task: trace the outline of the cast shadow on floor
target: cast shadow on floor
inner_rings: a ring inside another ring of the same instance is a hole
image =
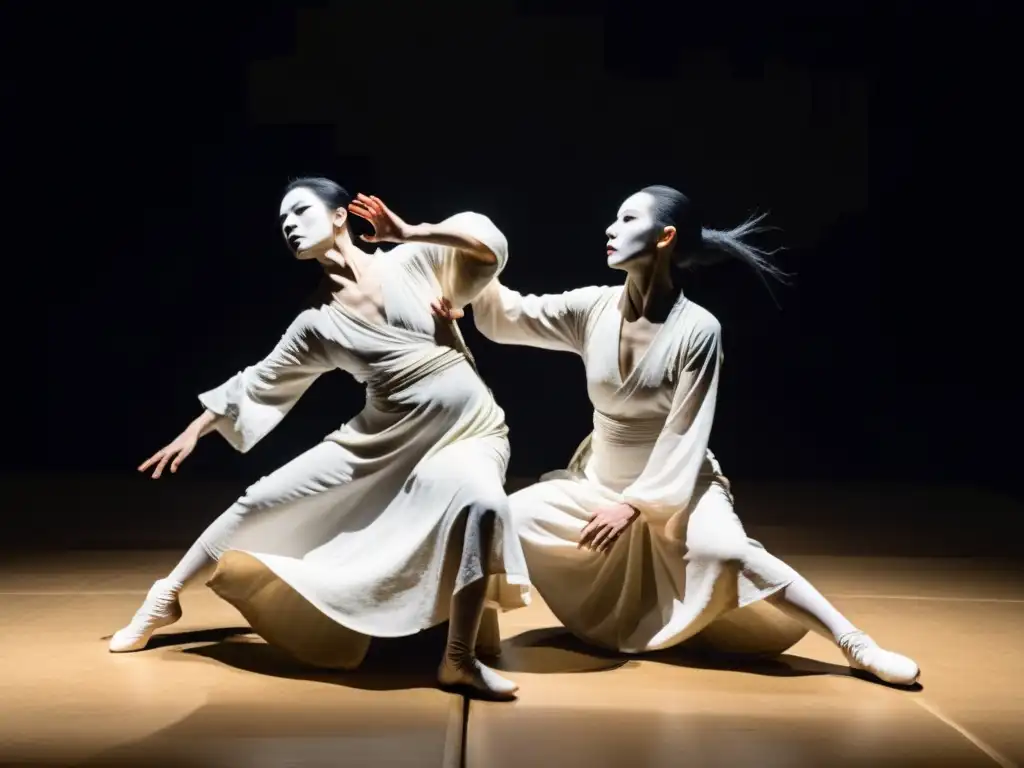
[[[909,686],[890,685],[845,665],[829,663],[787,653],[776,655],[722,654],[702,653],[676,648],[639,655],[626,655],[589,646],[560,626],[529,630],[504,642],[502,656],[492,665],[497,669],[510,672],[545,673],[564,673],[636,666],[641,660],[697,669],[728,671],[774,677],[799,677],[827,675],[859,678],[880,685],[900,690],[919,691],[924,689],[919,683]],[[591,659],[591,663],[580,663],[585,659]]]
[[[446,624],[410,637],[374,640],[362,665],[355,671],[320,669],[303,664],[264,642],[245,627],[172,633],[152,637],[150,647],[158,648],[179,645],[202,644],[169,653],[169,659],[200,659],[226,665],[243,671],[283,678],[308,680],[367,690],[395,690],[436,687],[435,671],[444,651],[447,629]],[[635,667],[641,660],[697,669],[728,671],[774,677],[838,676],[858,678],[901,690],[921,691],[923,686],[889,686],[846,666],[789,654],[765,656],[710,654],[673,649],[636,656],[627,656],[587,645],[560,626],[529,630],[503,641],[501,657],[484,661],[499,671],[535,674],[573,674]]]

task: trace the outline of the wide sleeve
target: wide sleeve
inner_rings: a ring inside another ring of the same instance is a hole
[[[523,295],[506,287],[495,280],[484,289],[474,302],[472,308],[475,325],[486,338],[497,343],[525,346],[583,354],[587,326],[603,294],[603,289],[595,287],[582,288],[559,294]]]
[[[667,521],[676,513],[688,507],[706,456],[715,412],[720,369],[722,362],[721,329],[717,320],[710,319],[691,334],[678,364],[678,372],[669,415],[642,473],[622,494],[623,500],[637,508],[645,517]]]
[[[199,400],[205,408],[221,417],[215,423],[216,429],[236,450],[245,453],[276,427],[318,376],[336,367],[329,362],[322,336],[316,331],[314,319],[315,312],[311,310],[301,314],[289,327],[269,355],[260,362],[241,371],[220,386],[200,395]]]
[[[496,257],[494,264],[489,264],[457,248],[434,244],[412,244],[425,258],[441,286],[443,296],[450,300],[455,307],[463,308],[474,300],[478,294],[504,270],[508,260],[508,245],[506,237],[487,216],[472,212],[462,212],[447,219],[442,223],[483,243]]]

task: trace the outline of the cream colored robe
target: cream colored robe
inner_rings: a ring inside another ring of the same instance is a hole
[[[477,328],[492,341],[577,353],[584,361],[588,393],[594,408],[593,432],[581,445],[568,470],[510,496],[512,511],[535,586],[558,618],[572,633],[597,645],[627,652],[651,651],[689,642],[690,646],[741,652],[782,652],[806,633],[804,629],[768,605],[754,610],[759,601],[786,586],[794,576],[791,569],[747,536],[733,509],[729,485],[708,446],[714,415],[722,357],[720,324],[709,312],[682,296],[631,373],[622,378],[619,366],[619,343],[622,318],[618,305],[623,287],[590,287],[555,295],[524,296],[493,281],[472,304]],[[598,509],[626,501],[641,513],[606,555],[576,548],[581,533]]]
[[[366,406],[321,443],[258,482],[212,524],[200,540],[221,563],[209,586],[241,610],[257,632],[301,659],[326,666],[355,666],[365,653],[369,638],[408,635],[446,621],[453,592],[479,579],[490,578],[488,598],[505,610],[527,604],[529,585],[523,553],[509,526],[508,502],[503,487],[509,452],[504,414],[468,359],[460,336],[449,346],[440,343],[429,303],[441,294],[464,306],[503,269],[507,259],[506,239],[485,216],[466,212],[448,220],[493,249],[498,264],[487,266],[449,247],[408,243],[378,254],[387,324],[371,323],[335,302],[301,312],[267,358],[199,397],[204,407],[224,417],[217,429],[238,451],[246,452],[276,427],[319,374],[340,368],[366,384]],[[497,531],[491,549],[481,548],[474,523],[487,510],[497,513]]]

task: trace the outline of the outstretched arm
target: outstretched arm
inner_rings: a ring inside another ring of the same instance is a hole
[[[209,413],[217,417],[207,428],[217,430],[236,450],[245,453],[276,427],[318,376],[334,368],[328,357],[321,335],[317,332],[315,324],[319,316],[315,310],[306,310],[291,324],[269,355],[260,362],[243,370],[218,387],[200,395],[199,399]]]
[[[588,325],[604,294],[604,289],[594,287],[584,288],[558,294],[524,295],[506,287],[495,280],[484,289],[473,303],[473,315],[476,326],[485,337],[497,343],[526,346],[582,354]]]
[[[140,465],[138,471],[145,472],[152,468],[152,479],[159,479],[167,468],[175,474],[180,465],[194,450],[200,438],[217,430],[239,451],[246,452],[279,423],[319,374],[331,368],[311,320],[315,313],[305,312],[295,320],[269,356],[259,363],[240,372],[219,387],[198,397],[206,409],[172,441]]]

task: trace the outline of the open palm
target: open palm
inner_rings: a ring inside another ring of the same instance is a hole
[[[374,227],[374,235],[361,235],[361,239],[367,242],[387,242],[400,243],[405,241],[408,225],[396,214],[392,211],[377,196],[368,196],[360,193],[356,195],[356,199],[352,201],[348,207],[349,212],[366,220]]]

